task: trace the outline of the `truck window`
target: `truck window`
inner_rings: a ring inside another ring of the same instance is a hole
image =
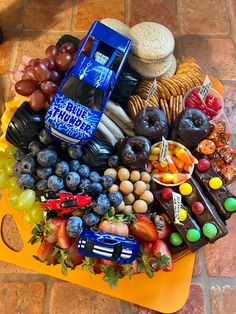
[[[85,106],[94,110],[101,111],[103,103],[104,92],[83,81],[72,75],[69,78],[64,84],[61,89],[61,91],[64,95],[73,100]]]

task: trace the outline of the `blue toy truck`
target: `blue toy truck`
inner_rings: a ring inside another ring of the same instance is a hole
[[[55,95],[51,102],[45,118],[45,127],[52,135],[64,141],[74,144],[82,145],[93,136],[115,84],[128,53],[131,44],[131,40],[122,35],[103,24],[97,21],[95,21],[90,29],[76,55],[72,65],[68,70]],[[92,45],[88,56],[84,51],[90,41]]]
[[[101,232],[96,228],[92,228],[89,230],[85,230],[81,233],[78,245],[78,249],[79,253],[85,256],[109,260],[123,264],[131,263],[138,257],[139,251],[139,245],[138,241],[131,236],[125,237],[108,233]]]

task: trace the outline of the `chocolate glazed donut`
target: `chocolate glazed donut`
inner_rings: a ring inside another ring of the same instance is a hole
[[[151,146],[150,141],[146,138],[142,136],[130,136],[120,141],[118,147],[119,155],[124,165],[133,169],[136,169],[143,168],[148,160],[150,154]]]

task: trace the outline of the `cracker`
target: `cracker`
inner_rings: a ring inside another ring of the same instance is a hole
[[[173,122],[173,101],[174,97],[172,95],[169,100],[169,107],[170,117],[170,121]]]
[[[175,76],[171,77],[168,79],[169,81],[173,86],[177,92],[177,95],[181,95],[182,93],[181,87],[180,84],[175,81],[174,77]]]
[[[167,86],[163,85],[160,81],[157,82],[158,90],[159,91],[160,91],[162,97],[161,98],[165,99],[169,99],[171,95],[169,91],[166,87]]]
[[[171,121],[169,107],[167,101],[168,100],[164,100],[164,104],[166,112],[167,119],[169,126],[171,123]]]
[[[167,79],[160,79],[159,81],[168,89],[171,95],[176,96],[178,95],[176,94],[178,94],[176,89],[175,89],[173,84]]]

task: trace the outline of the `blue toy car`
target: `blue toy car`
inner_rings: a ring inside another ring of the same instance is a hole
[[[81,233],[78,245],[78,250],[80,254],[90,257],[95,258],[99,258],[109,260],[123,264],[132,263],[137,257],[139,253],[139,245],[138,241],[131,236],[125,237],[108,233],[101,232],[96,228],[92,228],[89,230],[85,230]]]
[[[122,35],[103,24],[97,21],[95,21],[85,38],[75,57],[73,63],[66,73],[64,78],[59,87],[57,92],[51,102],[45,118],[45,125],[47,130],[54,136],[69,143],[82,145],[93,136],[115,84],[128,53],[131,44],[131,40]],[[92,43],[91,48],[89,53],[87,53],[87,46]]]

